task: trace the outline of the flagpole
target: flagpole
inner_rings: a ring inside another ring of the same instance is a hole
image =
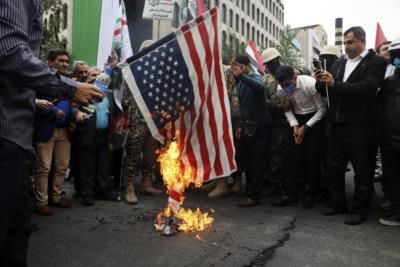
[[[327,104],[328,108],[330,108],[330,104],[329,95],[328,86],[326,82],[325,85],[325,86],[327,98]],[[323,60],[324,64],[324,69],[326,72],[326,59]]]

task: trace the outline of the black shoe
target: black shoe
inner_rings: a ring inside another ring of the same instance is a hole
[[[346,214],[347,212],[347,208],[341,207],[331,206],[326,208],[325,208],[320,211],[320,214],[326,216],[330,216],[340,214]]]
[[[293,196],[290,196],[284,195],[282,198],[277,200],[271,201],[271,204],[274,206],[295,206],[297,203],[297,198]]]
[[[361,224],[367,220],[367,215],[363,214],[348,214],[346,217],[346,219],[344,221],[345,224],[350,225],[357,225]]]
[[[383,218],[380,218],[379,221],[381,224],[389,226],[400,226],[400,211],[396,212],[394,212]]]
[[[314,197],[309,195],[308,197],[307,195],[303,204],[303,209],[310,209],[314,207]]]
[[[120,200],[118,192],[111,191],[107,191],[107,192],[96,193],[95,196],[95,198],[99,200],[114,201],[118,201]]]
[[[95,204],[94,199],[91,197],[82,197],[81,202],[82,205],[87,206],[91,206]]]

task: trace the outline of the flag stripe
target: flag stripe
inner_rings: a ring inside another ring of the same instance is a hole
[[[199,56],[195,47],[195,43],[193,39],[191,31],[187,31],[183,34],[187,43],[193,64],[198,77],[198,87],[200,98],[200,111],[202,111],[205,103],[205,86],[204,81],[202,78],[202,65]],[[208,152],[206,146],[206,139],[204,131],[204,127],[202,123],[197,123],[203,120],[203,115],[204,114],[200,113],[197,120],[195,124],[197,129],[197,133],[199,141],[198,143],[200,147],[200,155],[202,160],[203,166],[203,178],[206,182],[209,178],[209,175],[211,166],[208,155]],[[181,30],[185,31],[184,29]]]
[[[212,133],[211,135],[213,142],[215,150],[214,166],[216,175],[218,176],[222,174],[222,167],[220,159],[220,150],[218,142],[218,128],[216,122],[214,110],[212,102],[212,98],[214,93],[211,86],[210,78],[212,73],[213,63],[213,57],[212,52],[208,38],[210,37],[204,24],[201,16],[197,22],[199,23],[198,27],[203,45],[206,52],[206,63],[208,71],[209,77],[208,85],[207,106],[209,114],[209,125]]]
[[[216,66],[215,69],[215,74],[216,80],[219,96],[220,101],[220,105],[222,109],[223,131],[223,142],[227,153],[227,157],[229,164],[230,170],[232,171],[236,169],[236,165],[234,159],[234,149],[232,141],[233,140],[232,127],[230,127],[230,121],[227,119],[231,117],[229,116],[227,110],[230,106],[227,99],[227,96],[224,95],[226,91],[225,81],[222,76],[221,68]],[[212,13],[218,11],[215,9],[211,10],[212,17],[212,21],[214,29],[215,36],[214,37],[214,64],[221,66],[222,63],[219,52],[220,51],[219,47],[218,24],[218,19],[217,15]]]

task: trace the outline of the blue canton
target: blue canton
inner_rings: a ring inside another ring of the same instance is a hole
[[[194,104],[194,100],[193,85],[189,76],[188,69],[182,55],[178,42],[174,39],[152,51],[134,62],[130,66],[132,72],[135,78],[139,90],[146,105],[152,116],[154,122],[158,129],[163,128],[170,120],[174,121],[178,119],[181,113],[191,110]]]

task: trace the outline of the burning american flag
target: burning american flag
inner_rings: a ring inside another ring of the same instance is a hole
[[[175,170],[166,172],[178,175],[178,182],[168,182],[168,178],[163,174],[168,190],[170,206],[178,210],[183,202],[183,190],[191,183],[199,185],[204,182],[215,178],[228,176],[236,169],[229,103],[222,67],[221,48],[218,14],[217,9],[214,8],[148,47],[132,57],[128,61],[129,65],[123,69],[124,77],[143,115],[152,134],[156,139],[170,147],[173,139],[176,147],[173,158],[179,162],[175,164],[165,164],[169,167],[178,166]]]
[[[175,138],[179,145],[180,157],[183,170],[190,168],[195,181],[201,182],[216,178],[230,175],[236,168],[230,116],[229,102],[226,89],[225,80],[223,75],[217,9],[214,8],[140,52],[129,59],[129,65],[123,69],[124,78],[145,118],[152,135],[162,143],[171,138]]]

